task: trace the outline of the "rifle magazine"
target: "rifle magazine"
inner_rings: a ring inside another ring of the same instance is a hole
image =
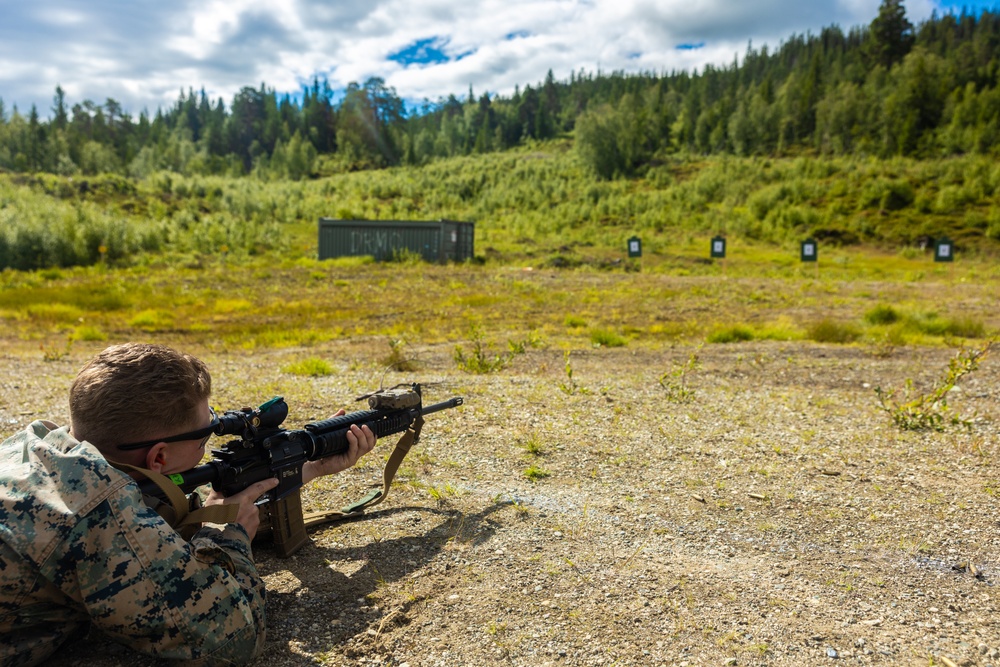
[[[309,539],[303,519],[300,490],[296,490],[277,501],[260,506],[261,522],[256,539],[258,540],[270,538],[279,557],[285,558],[291,556],[307,543]]]

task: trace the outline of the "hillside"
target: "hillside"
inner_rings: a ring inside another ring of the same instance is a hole
[[[1000,166],[987,157],[963,156],[932,160],[836,157],[742,158],[731,156],[665,159],[638,178],[595,182],[568,140],[555,140],[501,153],[438,160],[426,166],[338,174],[305,182],[217,176],[184,176],[163,172],[142,181],[111,175],[92,177],[0,174],[0,266],[24,270],[98,264],[124,266],[172,256],[182,261],[225,253],[228,257],[270,256],[315,258],[318,217],[353,219],[468,220],[476,222],[476,253],[481,261],[547,266],[611,266],[622,257],[625,240],[635,233],[645,241],[644,270],[669,270],[679,257],[705,258],[709,236],[726,234],[734,256],[761,262],[769,253],[794,254],[799,241],[812,236],[826,249],[862,247],[911,257],[932,239],[950,235],[965,256],[995,256],[1000,235]]]

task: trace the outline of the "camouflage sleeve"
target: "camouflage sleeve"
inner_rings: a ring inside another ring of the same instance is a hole
[[[130,485],[89,511],[77,526],[69,549],[55,570],[77,578],[84,605],[94,625],[109,636],[140,651],[162,658],[190,661],[198,665],[243,665],[255,657],[263,647],[265,635],[264,584],[253,563],[248,536],[240,524],[205,525],[188,544],[164,520],[142,503],[135,485]]]

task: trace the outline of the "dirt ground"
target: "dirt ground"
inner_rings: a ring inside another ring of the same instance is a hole
[[[503,371],[476,376],[457,370],[449,345],[410,351],[418,370],[387,375],[385,382],[422,381],[426,403],[462,395],[465,406],[428,416],[421,441],[405,462],[389,499],[361,519],[317,528],[308,545],[286,560],[262,544],[255,551],[268,585],[268,643],[256,666],[330,665],[420,667],[471,665],[1000,665],[1000,530],[997,426],[999,357],[989,357],[947,400],[971,427],[925,432],[901,431],[879,407],[874,387],[901,388],[908,379],[925,392],[940,378],[956,350],[756,342],[656,349],[622,348],[575,351],[567,359],[559,348],[531,349]],[[330,413],[371,386],[377,362],[359,341],[297,353],[342,361],[332,376],[309,378],[274,374],[296,351],[244,353],[194,350],[214,368],[217,407],[230,408],[270,396],[247,395],[246,377],[272,377],[265,390],[281,391],[290,404],[289,429]],[[0,381],[0,414],[8,434],[37,416],[64,417],[67,382],[89,355],[81,348],[70,358],[49,364],[25,355],[5,358],[10,371]],[[380,484],[382,458],[371,456],[364,465],[305,490],[306,509],[337,508]],[[96,637],[63,652],[53,666],[141,667],[155,663]],[[384,438],[377,451],[387,456],[394,438]]]

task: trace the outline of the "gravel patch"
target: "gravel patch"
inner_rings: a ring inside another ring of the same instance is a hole
[[[436,667],[454,665],[1000,665],[998,470],[996,465],[997,359],[989,357],[948,400],[972,427],[935,432],[902,432],[877,405],[874,387],[931,386],[955,350],[904,347],[883,358],[863,347],[761,342],[658,349],[593,349],[571,353],[572,384],[561,349],[530,350],[499,374],[471,375],[456,371],[448,345],[419,350],[420,370],[387,376],[385,381],[422,380],[428,403],[462,394],[466,406],[428,416],[423,438],[405,462],[389,500],[364,517],[315,529],[310,543],[290,559],[278,559],[265,544],[255,550],[269,587],[267,651],[255,664],[273,666],[323,665]],[[214,370],[219,408],[268,399],[246,377],[268,378],[261,385],[284,395],[290,406],[289,429],[332,412],[375,384],[382,373],[361,340],[307,350],[258,351],[251,355],[196,350]],[[75,350],[74,357],[52,363],[10,354],[0,388],[0,419],[9,433],[38,416],[65,418],[65,389],[91,351]],[[364,465],[305,490],[306,509],[338,508],[379,483],[383,458],[371,457]],[[140,667],[157,663],[92,637],[51,664]],[[342,360],[335,376],[308,379],[274,372],[297,355]],[[683,377],[683,393],[672,375],[696,353],[700,364]]]

